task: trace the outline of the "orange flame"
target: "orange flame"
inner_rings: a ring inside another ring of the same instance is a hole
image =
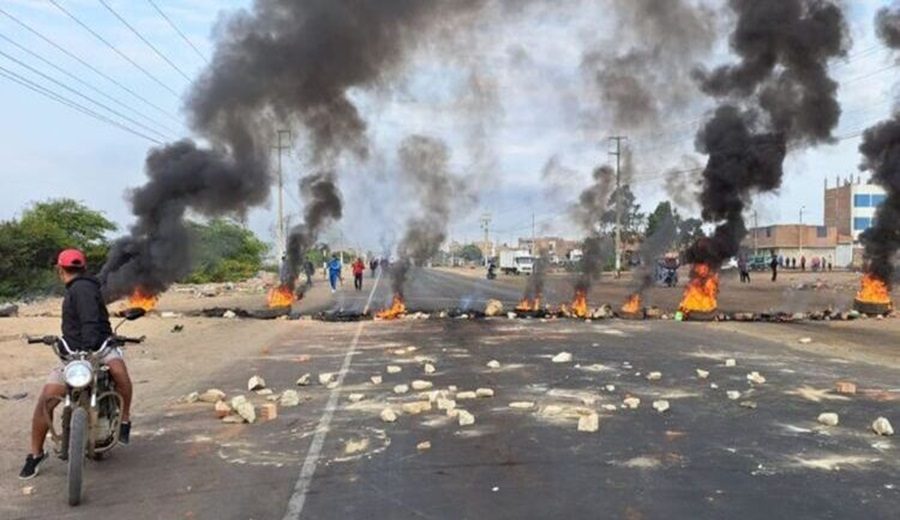
[[[718,273],[714,271],[706,264],[694,264],[691,279],[687,286],[679,309],[684,313],[697,312],[712,312],[716,310],[717,306],[717,298],[719,281]]]
[[[538,296],[532,300],[526,297],[522,299],[516,307],[515,310],[521,312],[525,312],[538,311],[540,307],[540,296]]]
[[[639,294],[635,293],[630,296],[625,304],[621,307],[622,313],[635,314],[641,312],[641,306],[642,302]]]
[[[588,315],[588,306],[586,294],[586,291],[580,289],[576,290],[574,298],[571,304],[571,308],[569,310],[572,315],[579,318],[586,318]]]
[[[134,289],[134,291],[128,299],[127,308],[140,308],[149,311],[156,307],[158,300],[158,296],[146,293],[141,287]]]
[[[392,305],[391,307],[376,314],[376,317],[380,319],[390,320],[399,318],[402,315],[406,313],[406,307],[401,295],[395,294],[393,298]]]
[[[887,304],[891,304],[891,299],[886,283],[869,272],[862,277],[860,289],[857,294],[856,299],[862,302],[868,303]]]
[[[267,297],[267,303],[269,308],[275,308],[290,307],[295,301],[294,295],[292,289],[288,286],[284,285],[280,285],[269,290]]]

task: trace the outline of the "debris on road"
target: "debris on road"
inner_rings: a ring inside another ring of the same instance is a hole
[[[472,391],[461,391],[463,392],[458,392],[456,395],[456,399],[459,400],[475,399],[477,396],[476,392]]]
[[[486,364],[487,368],[494,369],[499,369],[501,366],[498,360],[491,360]]]
[[[380,417],[383,422],[392,423],[397,420],[397,416],[395,412],[390,408],[384,408],[380,413]]]
[[[727,397],[731,400],[735,400],[740,399],[741,395],[742,395],[740,391],[732,390],[730,390],[726,392]]]
[[[34,494],[34,486],[26,486],[22,488],[22,494],[25,496],[29,496]]]
[[[215,403],[219,401],[224,400],[226,396],[225,392],[218,389],[212,388],[207,390],[198,396],[198,400],[202,402],[209,403]]]
[[[255,375],[248,380],[247,387],[249,391],[254,391],[259,390],[265,388],[266,384],[265,380],[261,376]]]
[[[433,383],[429,381],[419,380],[414,380],[411,384],[412,389],[419,391],[431,389],[433,387]]]
[[[494,390],[490,388],[478,388],[475,392],[476,397],[483,398],[487,398],[494,397]]]
[[[246,422],[251,423],[255,422],[256,418],[255,406],[247,400],[245,396],[240,395],[234,397],[230,402],[230,406],[236,413],[239,416]]]
[[[436,403],[438,410],[450,411],[456,407],[456,401],[454,400],[441,397],[437,397]]]
[[[409,386],[405,384],[398,384],[393,387],[393,392],[396,394],[404,394],[408,392],[409,390]]]
[[[311,378],[311,374],[307,373],[305,373],[298,378],[296,382],[297,387],[298,386],[308,386],[310,383]]]
[[[837,413],[825,412],[827,413],[822,413],[818,416],[817,421],[821,424],[828,426],[837,426],[839,423],[839,416]]]
[[[471,425],[475,423],[475,417],[469,412],[465,410],[459,409],[455,411],[457,412],[458,422],[459,426],[466,426]]]
[[[277,418],[277,404],[270,402],[269,403],[265,403],[260,406],[260,419],[263,421],[269,421],[273,420]]]
[[[426,412],[431,411],[432,405],[430,401],[415,401],[417,402],[403,403],[401,407],[404,413],[412,415],[417,415]]]
[[[264,388],[256,391],[256,394],[262,396],[270,396],[274,394],[273,390],[268,388]]]
[[[766,378],[764,377],[756,371],[754,371],[746,375],[747,380],[755,384],[760,385],[766,383]]]
[[[388,365],[386,368],[386,372],[389,374],[395,374],[399,373],[403,370],[400,366],[394,365]]]
[[[700,369],[696,369],[696,373],[699,379],[706,379],[709,377],[710,373],[709,371]]]
[[[717,389],[719,388],[718,384],[714,383],[710,383],[710,388],[713,389]]]
[[[229,319],[234,319],[238,316],[237,315],[234,311],[230,310],[226,310],[222,315],[222,318]]]
[[[884,436],[891,436],[895,433],[892,425],[887,418],[883,417],[878,417],[872,424],[872,429],[876,434]]]
[[[798,339],[798,343],[803,344],[808,344],[812,343],[812,338],[808,337],[803,337]]]
[[[605,386],[605,390],[608,392],[614,392],[616,389],[615,385],[609,384]]]
[[[282,407],[292,407],[300,405],[300,397],[297,391],[288,389],[283,392],[278,399],[279,402]]]
[[[663,413],[670,409],[670,405],[669,401],[665,400],[657,400],[652,403],[652,407],[659,412]]]
[[[556,355],[552,357],[551,361],[554,363],[568,363],[572,361],[573,357],[571,353],[567,352],[561,352]]]
[[[326,372],[327,373],[320,373],[318,376],[318,380],[320,384],[326,386],[332,382],[335,378],[335,374]]]
[[[370,380],[372,384],[377,385],[381,384],[383,381],[383,377],[379,375],[371,376]]]
[[[512,402],[508,404],[509,408],[516,409],[532,409],[535,404],[534,402],[521,401],[517,402]]]
[[[179,398],[179,402],[190,404],[197,402],[199,399],[200,394],[195,391]],[[6,400],[6,395],[2,397]]]
[[[435,373],[436,369],[434,365],[430,363],[425,363],[423,367],[423,370],[425,374],[431,374]]]
[[[345,445],[344,451],[345,455],[352,455],[364,451],[368,448],[369,444],[369,439],[364,438],[360,440],[352,440],[348,441]]]
[[[495,299],[491,299],[487,301],[484,313],[488,317],[492,317],[501,316],[504,312],[504,308],[503,303]]]
[[[365,398],[365,395],[361,393],[352,393],[348,395],[348,400],[352,403],[357,403],[361,401]]]
[[[578,421],[577,430],[581,432],[585,432],[592,433],[598,431],[599,427],[599,415],[595,413],[591,413],[586,415],[581,416]]]
[[[751,401],[747,400],[749,401],[741,401],[739,404],[740,407],[751,409],[757,409],[758,405],[755,401]]]
[[[424,441],[417,444],[416,449],[419,451],[426,451],[431,449],[431,445],[430,441]]]
[[[730,359],[726,359],[724,365],[727,367],[735,367],[736,365],[736,360],[732,358],[728,358]]]
[[[636,397],[628,397],[623,400],[623,404],[630,409],[637,409],[642,401]]]
[[[214,406],[214,412],[217,418],[222,419],[229,415],[232,411],[232,408],[224,401],[217,401]]]
[[[662,376],[661,372],[655,371],[654,371],[647,374],[646,377],[647,380],[652,381],[661,380]]]
[[[856,393],[857,387],[855,383],[848,381],[837,381],[835,387],[836,393],[847,395],[852,395]]]

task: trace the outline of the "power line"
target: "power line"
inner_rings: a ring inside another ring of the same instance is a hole
[[[74,15],[59,4],[57,0],[47,0],[63,13],[91,34],[97,39],[103,43],[118,55],[140,71],[149,78],[169,92],[178,99],[179,94],[173,89],[159,79],[145,68],[140,65],[121,51],[105,38],[87,25]]]
[[[157,12],[170,26],[195,52],[207,65],[209,61],[207,58],[174,23],[161,9],[153,0],[147,0],[148,2]]]
[[[172,61],[159,50],[136,29],[130,24],[116,11],[110,6],[106,0],[98,0],[102,5],[119,20],[133,33],[150,48],[153,52],[167,63],[183,77],[189,84],[192,80],[187,74]]]
[[[64,54],[92,71],[123,90],[142,102],[158,111],[177,123],[181,124],[181,122],[176,116],[147,99],[122,83],[101,71],[91,64],[55,42],[38,31],[20,19],[0,7],[0,13],[7,17],[20,26]]]
[[[149,141],[156,144],[163,144],[162,142],[141,132],[121,123],[67,98],[20,75],[0,65],[0,75],[33,91],[94,118]]]
[[[104,92],[86,81],[56,65],[37,53],[17,43],[5,35],[0,34],[0,38],[21,51],[38,60],[51,68],[75,81],[99,95],[107,99],[121,107],[143,118],[147,121],[173,134],[177,132],[124,102]]]
[[[147,131],[165,139],[168,137],[152,128],[145,125],[92,98],[83,94],[48,75],[36,69],[16,58],[0,50],[0,55],[24,68],[65,89],[79,97],[102,108],[115,115]]]

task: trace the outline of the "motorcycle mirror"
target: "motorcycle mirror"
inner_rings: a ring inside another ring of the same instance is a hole
[[[127,320],[132,321],[144,316],[147,312],[142,308],[130,308],[122,311],[121,316]]]

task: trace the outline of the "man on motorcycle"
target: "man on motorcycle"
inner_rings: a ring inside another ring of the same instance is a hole
[[[112,333],[109,317],[98,280],[86,273],[86,260],[83,252],[69,248],[58,255],[57,272],[66,289],[62,307],[62,335],[71,350],[97,350]],[[35,407],[32,422],[31,449],[19,478],[25,480],[38,476],[40,464],[48,457],[42,448],[50,426],[47,419],[52,417],[53,408],[66,396],[67,390],[63,374],[63,366],[59,365],[51,372]],[[121,412],[120,443],[128,445],[130,433],[130,404],[132,396],[132,385],[120,349],[114,349],[102,360],[122,397],[123,405]]]

